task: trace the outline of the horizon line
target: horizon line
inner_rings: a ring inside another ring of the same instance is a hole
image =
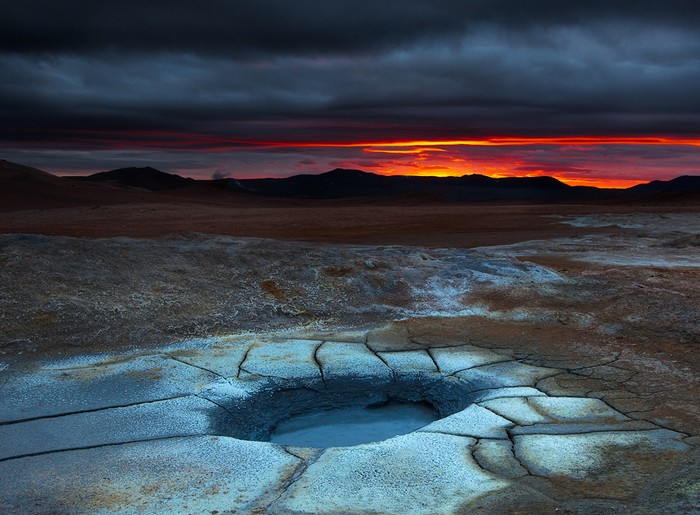
[[[339,170],[350,171],[358,171],[366,174],[384,177],[402,177],[442,179],[470,177],[475,176],[484,177],[495,180],[508,179],[528,179],[547,178],[555,180],[570,187],[589,187],[599,189],[610,189],[625,190],[641,184],[648,184],[652,182],[668,182],[683,177],[700,177],[700,174],[682,174],[667,180],[654,179],[649,181],[625,181],[636,183],[630,186],[594,186],[570,184],[571,181],[552,174],[531,174],[507,176],[496,176],[480,173],[470,173],[458,175],[431,175],[379,173],[356,168],[337,167],[326,171],[308,173],[298,173],[282,177],[266,176],[239,178],[232,176],[222,177],[218,179],[212,178],[196,178],[172,172],[166,172],[150,165],[142,166],[129,166],[83,174],[63,174],[42,170],[55,176],[63,178],[82,177],[127,169],[144,169],[149,168],[161,173],[178,176],[196,181],[233,180],[237,181],[256,180],[282,180],[300,176],[319,176]],[[0,159],[6,162],[23,166],[18,163]]]

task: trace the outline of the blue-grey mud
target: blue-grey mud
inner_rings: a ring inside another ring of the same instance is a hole
[[[398,435],[410,433],[427,425],[436,419],[435,411],[430,407],[419,403],[398,403],[394,402],[362,408],[339,408],[296,416],[280,423],[271,434],[270,442],[299,447],[312,447],[316,448],[343,447],[381,441]]]
[[[151,513],[155,512],[284,513],[420,513],[507,512],[515,508],[530,512],[615,513],[694,512],[700,505],[699,321],[700,217],[692,212],[551,218],[551,223],[581,228],[575,236],[472,249],[325,245],[190,234],[153,240],[120,238],[90,239],[31,235],[0,235],[0,352],[0,510],[9,513]],[[351,446],[277,443],[269,436],[289,420],[315,411],[358,410],[394,402],[428,404],[438,417],[402,435]]]

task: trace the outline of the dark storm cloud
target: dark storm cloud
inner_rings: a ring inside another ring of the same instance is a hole
[[[609,133],[636,134],[648,132],[687,133],[697,132],[700,100],[696,85],[700,83],[700,37],[693,31],[675,27],[646,27],[620,22],[615,25],[601,25],[595,32],[587,28],[553,26],[539,33],[535,45],[530,35],[483,29],[452,39],[390,49],[378,54],[355,56],[279,56],[252,62],[216,56],[162,52],[132,54],[114,51],[100,53],[0,54],[0,66],[11,80],[0,83],[0,106],[6,121],[4,138],[25,137],[23,132],[39,125],[46,129],[149,130],[199,132],[252,140],[305,140],[450,137],[500,133]],[[667,61],[658,59],[659,48],[663,48]]]
[[[3,14],[0,48],[0,148],[28,151],[81,151],[99,149],[110,152],[110,163],[123,159],[122,150],[161,151],[153,159],[165,163],[164,151],[232,151],[243,142],[284,141],[349,141],[456,138],[500,135],[643,134],[697,135],[700,124],[700,34],[700,3],[693,1],[627,1],[481,0],[271,1],[161,1],[79,2],[26,0],[9,2],[0,0]],[[245,170],[253,169],[261,154],[246,154]],[[289,168],[308,157],[291,152]],[[177,155],[180,161],[206,169],[206,164]],[[265,158],[276,165],[285,159],[268,151]],[[309,157],[321,167],[328,161]],[[650,155],[661,155],[661,149],[649,149]]]
[[[485,24],[503,27],[508,30],[535,29],[552,25],[583,25],[597,22],[600,18],[678,25],[693,29],[698,25],[700,7],[696,1],[632,1],[588,0],[584,2],[564,2],[557,0],[375,0],[369,3],[352,0],[267,0],[245,1],[214,0],[195,2],[188,0],[126,0],[106,2],[45,0],[8,1],[3,8],[3,29],[0,33],[0,49],[7,51],[93,51],[97,49],[110,49],[191,51],[229,55],[270,53],[351,52],[402,44],[420,38],[443,37]]]

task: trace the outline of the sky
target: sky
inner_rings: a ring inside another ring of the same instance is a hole
[[[0,0],[3,17],[0,45],[0,157],[58,174],[84,174],[130,166],[147,166],[193,178],[274,177],[323,172],[342,166],[383,174],[456,175],[479,173],[496,177],[550,175],[572,184],[623,187],[700,171],[700,1],[417,0],[252,0],[126,0],[107,2],[80,0]]]

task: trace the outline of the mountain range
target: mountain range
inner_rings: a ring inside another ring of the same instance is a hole
[[[195,179],[185,178],[175,174],[170,174],[163,172],[151,167],[131,167],[129,168],[123,168],[110,171],[96,173],[88,176],[75,176],[70,178],[77,180],[93,182],[97,182],[130,188],[143,189],[151,191],[162,191],[180,188],[194,184]]]
[[[85,205],[106,198],[108,203],[143,200],[155,193],[165,201],[163,196],[196,197],[198,201],[237,202],[278,202],[284,199],[299,201],[306,199],[351,199],[359,197],[379,201],[412,203],[516,201],[520,202],[621,201],[667,201],[700,200],[700,176],[686,175],[667,181],[654,181],[625,189],[605,189],[568,185],[552,177],[532,177],[494,178],[481,175],[467,175],[459,177],[385,176],[352,169],[337,169],[316,175],[305,174],[284,178],[195,180],[163,172],[151,167],[122,168],[80,177],[58,177],[34,168],[0,160],[0,201],[6,209],[25,204],[30,208],[57,207],[63,204]]]
[[[195,180],[163,172],[150,167],[137,168],[133,167],[114,170],[71,179],[121,186],[127,188],[154,191],[167,191],[204,183],[231,191],[271,197],[307,199],[335,199],[353,197],[391,197],[420,196],[427,199],[476,202],[481,201],[513,200],[536,201],[592,200],[660,193],[684,193],[700,191],[700,176],[684,175],[668,181],[654,181],[625,189],[605,189],[581,186],[570,186],[549,176],[494,178],[477,174],[454,177],[414,176],[385,176],[354,169],[336,169],[322,174],[302,174],[284,178]]]
[[[242,180],[228,179],[227,188],[255,194],[278,197],[315,198],[330,198],[416,195],[431,196],[437,199],[456,201],[523,200],[535,201],[580,198],[589,197],[597,189],[591,188],[571,187],[551,177],[515,178],[496,179],[481,175],[470,175],[459,177],[389,176],[378,175],[358,170],[337,169],[317,175],[298,175],[287,178],[273,179],[250,179]]]

